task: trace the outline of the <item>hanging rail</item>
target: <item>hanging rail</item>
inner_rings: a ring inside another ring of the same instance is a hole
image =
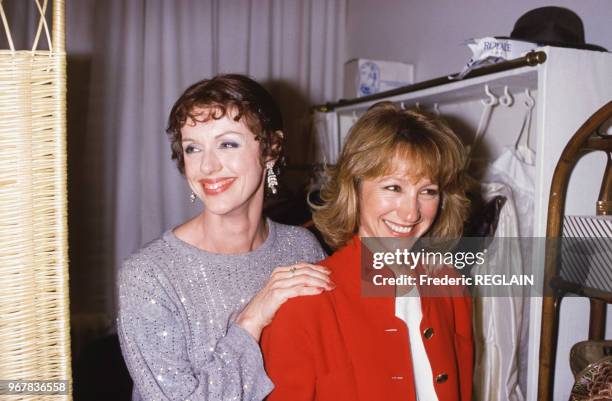
[[[336,102],[332,102],[320,105],[313,106],[313,110],[321,112],[328,112],[332,111],[336,108],[363,103],[386,98],[393,96],[400,95],[434,87],[458,81],[449,78],[448,76],[444,76],[402,87],[358,98],[350,99],[342,99]],[[546,53],[542,51],[532,51],[523,57],[475,69],[469,72],[462,80],[481,76],[526,66],[534,66],[546,62]]]

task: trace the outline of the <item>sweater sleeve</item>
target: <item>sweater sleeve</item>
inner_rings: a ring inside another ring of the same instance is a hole
[[[316,376],[312,342],[301,322],[302,313],[293,307],[295,303],[289,300],[277,313],[272,323],[263,330],[261,343],[267,372],[274,384],[274,390],[266,400],[270,401],[311,401],[315,399],[315,392]]]
[[[274,388],[264,370],[260,349],[256,341],[241,327],[231,323],[225,335],[217,341],[208,358],[201,366],[194,366],[188,350],[183,319],[179,319],[178,309],[152,271],[144,265],[126,263],[119,273],[119,300],[118,333],[124,358],[136,387],[143,400],[185,400],[196,401],[229,399],[255,401],[261,400]]]

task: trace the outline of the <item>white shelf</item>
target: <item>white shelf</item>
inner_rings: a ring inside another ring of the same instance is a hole
[[[417,101],[422,105],[430,106],[436,103],[440,105],[460,103],[485,98],[484,85],[487,84],[491,90],[500,95],[503,93],[503,89],[507,86],[511,92],[521,92],[527,89],[536,90],[538,82],[538,72],[537,67],[523,67],[519,68],[454,82],[413,92],[389,97],[383,100],[399,103],[404,101],[407,108],[413,106]],[[335,108],[336,113],[343,114],[361,113],[381,100],[373,101]]]

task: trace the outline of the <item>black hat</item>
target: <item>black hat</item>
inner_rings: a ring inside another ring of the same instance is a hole
[[[581,18],[571,10],[565,8],[553,6],[548,6],[531,10],[521,16],[516,22],[513,30],[510,35],[510,39],[532,42],[543,45],[602,51],[608,51],[601,46],[585,43],[584,27]]]

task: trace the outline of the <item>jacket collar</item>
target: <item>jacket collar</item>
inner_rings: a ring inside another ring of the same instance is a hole
[[[342,294],[343,297],[347,297],[364,311],[372,314],[373,321],[377,321],[383,316],[395,316],[395,288],[387,286],[382,291],[374,287],[372,279],[375,274],[381,274],[386,277],[393,277],[393,272],[389,269],[373,270],[369,261],[371,260],[365,252],[369,252],[356,234],[345,246],[337,251],[327,260],[329,266],[332,270],[332,280],[336,283],[337,287],[332,293]]]
[[[395,286],[374,286],[374,275],[380,275],[386,278],[394,277],[393,271],[385,267],[379,270],[372,268],[372,260],[371,255],[365,254],[368,250],[356,233],[351,240],[327,259],[325,264],[332,269],[332,280],[336,283],[337,287],[334,292],[338,291],[351,298],[353,302],[357,302],[378,317],[382,315],[395,317]],[[426,298],[422,298],[422,308],[425,315],[429,309],[430,304]],[[422,288],[417,284],[418,289]]]

